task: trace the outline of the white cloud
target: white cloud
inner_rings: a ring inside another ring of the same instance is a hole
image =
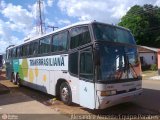
[[[0,49],[1,52],[4,52],[6,47],[11,44],[17,44],[23,42],[23,40],[19,40],[15,33],[17,33],[21,34],[21,37],[24,36],[28,35],[29,33],[34,32],[32,28],[33,28],[33,22],[34,18],[32,12],[25,9],[21,6],[19,5],[7,4],[3,1],[3,6],[0,12],[3,17],[5,17],[5,21],[4,22],[1,18],[0,21],[0,45],[3,45]]]
[[[12,26],[14,23],[17,27],[18,28],[21,30],[25,31],[23,32],[28,32],[28,29],[32,29],[31,28],[33,25],[33,16],[31,12],[27,11],[27,10],[22,8],[22,6],[18,5],[19,6],[15,6],[11,4],[9,4],[2,10],[2,14],[7,18],[8,18],[10,23],[12,23]]]
[[[1,40],[0,39],[0,44],[1,46],[5,46],[9,44],[5,41]],[[5,51],[1,49],[3,47],[0,47],[0,52]]]
[[[46,1],[42,1],[41,4],[41,10],[43,13],[41,14],[48,14],[47,9],[47,7],[52,7],[52,6],[54,2],[54,0],[48,0]],[[34,4],[30,5],[28,5],[28,7],[31,11],[31,12],[36,19],[36,16],[40,13],[37,11],[39,8],[39,4],[37,2],[39,1],[35,2]]]
[[[157,5],[158,4],[160,0],[133,0],[135,1],[127,0],[86,0],[82,1],[78,0],[59,0],[58,5],[62,11],[68,13],[66,14],[72,17],[78,17],[80,21],[81,20],[96,20],[111,23],[115,23],[119,22],[120,18],[124,15],[131,6],[138,4],[138,5],[149,4],[155,4],[157,1]]]
[[[4,21],[0,19],[0,47],[1,45],[0,50],[1,53],[5,52],[6,47],[10,45],[11,44],[17,44],[23,42],[17,38],[17,37],[12,35],[12,30],[10,24],[8,22],[4,22]]]
[[[0,46],[3,46],[1,47],[0,48],[0,53],[5,53],[5,48],[9,45],[8,42],[5,41],[0,39]],[[6,47],[3,47],[4,46]]]
[[[66,19],[62,19],[58,20],[58,25],[66,25],[71,24],[71,21],[70,21]]]
[[[5,4],[4,0],[0,0],[0,9],[2,9],[6,7],[6,2]]]
[[[10,33],[11,31],[9,27],[5,22],[0,19],[0,39],[3,40],[7,40],[8,42],[10,35],[11,37]]]
[[[157,0],[155,4],[154,5],[160,6],[160,0]]]
[[[33,15],[34,19],[36,19],[36,14],[37,4],[35,3],[36,4],[28,5],[28,9],[30,10],[32,15]]]
[[[47,0],[47,4],[50,8],[53,4],[54,0]]]
[[[7,39],[5,38],[4,37],[0,38],[0,45],[1,47],[0,47],[0,53],[5,53],[6,47],[8,47],[8,46],[13,44],[15,45],[15,42],[16,44],[19,44],[23,42],[16,37],[15,36],[9,36],[9,37],[7,37]],[[8,40],[8,39],[10,39]],[[11,40],[9,41],[9,40]]]
[[[23,40],[19,40],[17,34],[21,34],[21,38],[24,37],[24,38],[31,37],[35,36],[36,34],[36,24],[38,24],[38,21],[36,21],[36,16],[38,15],[36,11],[37,7],[38,7],[36,3],[32,4],[33,5],[28,5],[28,8],[25,8],[20,5],[14,5],[11,3],[8,4],[4,1],[6,0],[0,0],[0,12],[3,17],[5,17],[5,21],[4,22],[1,18],[0,21],[0,45],[2,45],[4,46],[0,48],[0,51],[2,51],[4,52],[6,47],[11,44],[17,44],[23,42]],[[43,8],[42,8],[45,14],[49,14],[47,12],[47,6],[50,7],[53,5],[54,0],[48,0],[43,2]],[[46,18],[46,24],[52,23],[53,25],[53,22],[50,22],[50,20]],[[15,35],[13,34],[16,33]]]
[[[47,25],[52,25],[53,27],[56,23],[52,20],[52,22],[50,19],[46,18],[45,21]]]

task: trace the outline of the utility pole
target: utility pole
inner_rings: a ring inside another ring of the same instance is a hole
[[[59,28],[54,26],[49,25],[46,27],[51,28],[52,28],[53,32],[55,29],[55,28]]]
[[[39,13],[40,26],[40,31],[42,35],[43,33],[42,20],[41,7],[41,0],[38,0]]]
[[[45,21],[44,12],[43,8],[44,8],[43,4],[43,0],[37,0],[37,4],[36,15],[36,31],[37,33],[42,35],[43,34],[45,33]]]

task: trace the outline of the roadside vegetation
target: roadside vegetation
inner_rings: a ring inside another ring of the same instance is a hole
[[[147,4],[143,6],[136,5],[130,8],[130,9],[126,14],[126,15],[122,17],[121,22],[120,21],[119,25],[127,28],[130,29],[134,36],[138,45],[141,45],[153,47],[160,47],[160,7],[151,5],[152,4]]]

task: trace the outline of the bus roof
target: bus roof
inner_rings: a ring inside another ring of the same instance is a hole
[[[10,49],[24,44],[38,39],[41,38],[42,38],[49,35],[59,32],[63,30],[65,30],[72,27],[83,25],[88,25],[93,23],[97,23],[109,25],[120,28],[126,30],[131,31],[129,29],[119,26],[115,25],[102,22],[99,22],[95,20],[93,21],[84,21],[75,23],[62,28],[56,30],[45,34],[44,35],[40,35],[30,38],[25,39],[24,42],[18,45],[12,45],[6,48],[9,49]]]

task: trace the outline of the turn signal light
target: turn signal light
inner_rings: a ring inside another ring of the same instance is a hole
[[[109,91],[101,91],[101,95],[100,93],[101,96],[106,96],[115,95],[116,94],[116,90],[111,90]]]

